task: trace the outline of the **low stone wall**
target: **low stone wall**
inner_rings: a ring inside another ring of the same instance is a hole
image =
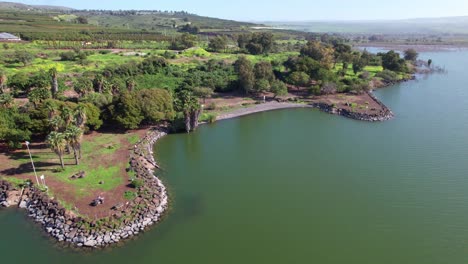
[[[354,112],[344,109],[340,108],[336,108],[331,105],[323,103],[316,103],[310,104],[314,107],[319,109],[324,112],[332,114],[339,115],[349,118],[357,120],[373,122],[385,121],[394,118],[394,113],[385,105],[379,100],[370,92],[367,94],[378,104],[379,104],[382,109],[379,113],[374,114],[370,114]]]
[[[59,241],[80,247],[104,247],[121,241],[137,235],[148,227],[158,222],[168,207],[168,196],[165,185],[154,174],[154,170],[158,167],[153,157],[152,149],[155,141],[168,134],[164,131],[155,129],[148,132],[146,136],[135,146],[130,156],[131,170],[135,171],[135,177],[144,182],[143,186],[137,189],[138,197],[124,204],[114,206],[114,212],[111,217],[95,221],[83,218],[66,209],[42,191],[32,186],[20,190],[14,189],[10,183],[4,181],[0,182],[0,206],[18,206],[27,210],[30,217],[43,226],[46,232]]]

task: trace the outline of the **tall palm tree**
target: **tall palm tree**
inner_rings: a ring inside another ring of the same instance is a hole
[[[57,77],[58,73],[57,69],[54,67],[49,70],[49,74],[51,79],[51,89],[53,98],[57,98],[57,95],[59,90],[58,85],[58,81]]]
[[[0,93],[4,93],[5,91],[6,86],[7,82],[7,77],[5,72],[4,71],[0,71]]]
[[[71,145],[75,159],[76,166],[77,165],[79,165],[79,159],[81,159],[81,145],[83,133],[82,129],[76,126],[72,125],[72,126],[68,127],[66,131],[65,130],[65,135],[68,145]]]
[[[51,149],[53,151],[57,154],[60,160],[61,166],[63,170],[64,167],[63,154],[64,154],[67,143],[65,139],[65,135],[62,133],[57,132],[53,131],[48,136],[46,141]]]
[[[51,128],[52,131],[58,132],[63,129],[64,123],[61,117],[59,116],[52,116],[49,120],[49,124]]]
[[[74,116],[76,126],[82,129],[84,129],[83,128],[87,121],[86,108],[82,105],[80,104],[75,110]]]

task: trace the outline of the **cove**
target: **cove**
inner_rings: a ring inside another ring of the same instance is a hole
[[[468,253],[468,161],[468,95],[465,64],[468,59],[468,52],[440,52],[421,55],[448,69],[448,74],[430,76],[377,91],[375,95],[394,111],[395,119],[381,123],[368,123],[331,115],[310,109],[295,109],[266,112],[203,126],[194,133],[167,136],[155,145],[155,156],[163,169],[160,176],[170,191],[171,209],[161,224],[123,247],[89,252],[73,252],[57,248],[21,211],[10,209],[0,211],[0,252],[4,263],[113,263],[419,263],[465,263]]]

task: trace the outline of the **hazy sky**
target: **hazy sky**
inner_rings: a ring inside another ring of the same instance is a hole
[[[163,10],[182,10],[197,14],[215,17],[249,21],[254,20],[258,21],[265,20],[360,20],[389,19],[396,19],[429,17],[468,16],[468,0],[348,0],[240,0],[162,0],[127,0],[121,1],[107,0],[18,0],[16,2],[31,4],[59,5],[82,9],[140,9]]]

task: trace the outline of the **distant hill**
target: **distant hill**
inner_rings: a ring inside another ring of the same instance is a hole
[[[367,34],[468,34],[468,16],[460,17],[426,18],[421,18],[401,20],[347,21],[309,21],[287,22],[275,21],[261,22],[270,26],[309,32],[330,33],[344,33]]]
[[[87,21],[87,26],[94,28],[105,28],[115,30],[155,32],[166,34],[177,31],[181,27],[187,25],[191,25],[199,27],[204,32],[232,32],[241,31],[245,28],[259,26],[257,24],[200,16],[183,11],[134,10],[80,10],[66,7],[56,6],[32,5],[10,2],[0,2],[0,28],[6,27],[2,31],[8,31],[16,33],[33,32],[47,32],[48,30],[55,31],[69,28],[71,23],[77,23],[77,17],[85,17]],[[77,28],[71,28],[72,31]]]
[[[39,5],[29,5],[20,3],[10,2],[1,2],[0,0],[0,9],[4,10],[17,11],[68,11],[75,10],[72,8],[59,6]]]

